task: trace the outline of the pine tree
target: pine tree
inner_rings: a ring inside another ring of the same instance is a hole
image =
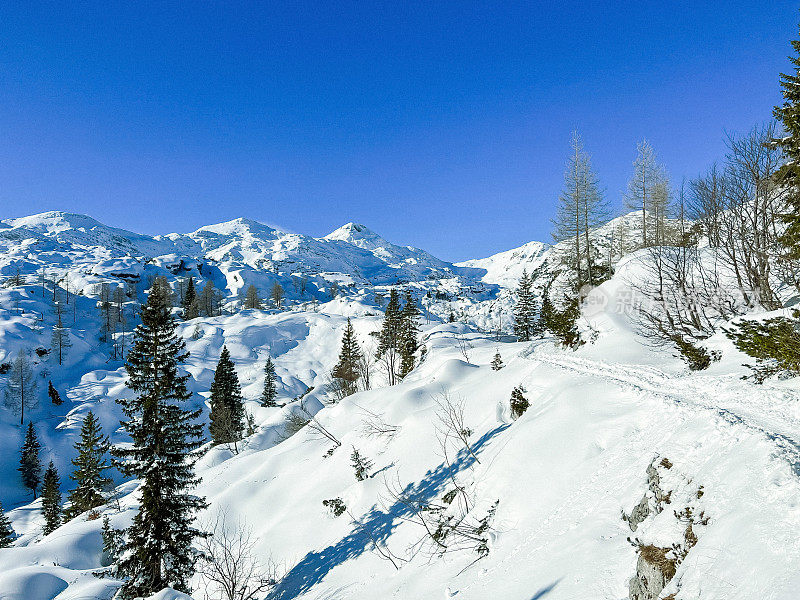
[[[125,475],[141,479],[139,509],[126,533],[126,540],[119,564],[120,572],[127,578],[120,591],[122,598],[146,597],[166,587],[189,593],[188,585],[199,553],[191,545],[195,538],[204,534],[194,526],[195,513],[207,506],[205,500],[189,492],[200,482],[194,473],[195,451],[202,443],[203,426],[195,421],[202,411],[182,409],[180,404],[191,398],[185,384],[190,375],[180,375],[178,367],[187,357],[184,341],[176,335],[176,323],[171,315],[169,293],[162,286],[154,285],[140,314],[141,324],[135,329],[133,346],[128,356],[127,369],[129,375],[128,386],[137,396],[118,400],[128,419],[120,424],[132,439],[131,447],[116,448],[115,453],[122,461],[117,464]]]
[[[183,309],[183,316],[184,320],[189,320],[198,317],[200,313],[199,299],[197,293],[193,277],[190,276],[184,293],[182,305]]]
[[[274,304],[277,309],[281,309],[283,301],[284,295],[284,290],[282,286],[276,281],[271,288],[271,298]]]
[[[3,511],[2,504],[0,504],[0,548],[6,548],[11,546],[16,537],[9,518]]]
[[[23,485],[32,491],[35,499],[41,482],[42,470],[39,454],[41,447],[39,442],[32,422],[29,422],[24,442],[21,451],[20,465],[18,469],[21,475]]]
[[[786,188],[785,202],[787,210],[779,216],[780,221],[787,226],[778,239],[784,250],[784,256],[791,260],[800,260],[800,40],[790,41],[796,55],[790,57],[793,68],[791,72],[781,74],[780,83],[784,100],[783,105],[774,108],[774,115],[782,124],[786,136],[775,141],[786,156],[787,161],[777,174]]]
[[[106,460],[106,454],[110,447],[108,437],[103,434],[100,424],[90,410],[83,421],[79,439],[74,446],[78,455],[71,461],[75,468],[69,478],[76,482],[76,487],[70,493],[68,498],[70,505],[65,512],[65,518],[71,519],[85,512],[102,505],[106,502],[105,494],[113,481],[103,473],[111,466]]]
[[[406,290],[405,300],[403,308],[401,312],[401,321],[398,344],[401,357],[400,371],[399,374],[402,379],[415,368],[415,355],[419,347],[419,343],[417,338],[419,330],[416,320],[420,314],[420,310],[413,297],[410,290]]]
[[[332,376],[335,381],[336,392],[339,399],[354,394],[357,390],[357,384],[359,377],[359,370],[358,365],[362,355],[360,348],[358,344],[352,324],[348,317],[342,340],[341,350],[338,361],[332,372]]]
[[[239,381],[227,347],[223,347],[211,387],[210,406],[210,419],[209,432],[214,444],[235,443],[242,439],[245,428],[245,418],[243,400]]]
[[[257,288],[253,285],[251,285],[247,288],[244,306],[247,309],[261,309],[261,301],[259,297]]]
[[[370,471],[372,468],[372,462],[367,458],[362,456],[354,446],[351,455],[351,464],[354,469],[356,481],[363,481],[370,477]]]
[[[277,396],[277,378],[274,364],[268,355],[264,370],[265,376],[264,386],[261,398],[261,406],[266,407],[273,407],[277,406],[276,400]]]
[[[54,386],[51,380],[48,383],[48,395],[53,405],[60,406],[63,402],[58,391]]]
[[[58,360],[58,365],[62,365],[68,351],[72,344],[71,343],[68,328],[64,327],[62,319],[63,312],[63,305],[59,302],[55,302],[55,308],[56,322],[53,327],[51,342],[51,347],[54,357]]]
[[[50,461],[49,465],[44,475],[44,480],[42,490],[42,511],[45,521],[44,530],[44,534],[47,535],[59,527],[61,523],[61,502],[60,479],[54,463]]]
[[[23,425],[25,416],[25,408],[35,408],[37,404],[36,391],[37,383],[24,351],[20,350],[17,356],[13,361],[11,370],[7,377],[5,393],[5,404],[15,410],[19,409],[20,419],[20,425]]]
[[[533,281],[524,269],[516,291],[517,299],[513,315],[514,321],[513,330],[519,341],[530,341],[534,335],[535,327],[535,317],[536,315],[534,298],[532,289]]]
[[[119,560],[119,556],[124,546],[123,531],[112,528],[109,517],[106,514],[103,518],[101,533],[103,543],[102,547],[101,566],[106,567],[113,565]],[[113,569],[112,574],[116,574],[117,570]]]
[[[378,336],[378,346],[376,354],[377,358],[383,358],[387,367],[387,373],[389,385],[393,385],[397,382],[398,372],[398,364],[400,345],[400,339],[402,320],[400,301],[398,291],[393,288],[390,293],[390,298],[386,308],[384,320],[382,328]]]
[[[504,364],[501,357],[500,353],[497,351],[491,363],[491,366],[494,371],[498,371],[504,367]]]
[[[529,408],[530,404],[523,394],[525,390],[521,385],[513,389],[510,402],[512,418],[516,420]]]

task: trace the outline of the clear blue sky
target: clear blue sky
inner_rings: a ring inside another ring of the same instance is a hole
[[[796,37],[800,3],[780,0],[727,2],[357,2],[142,2],[60,3],[4,2],[0,19],[0,219],[56,209],[90,214],[105,223],[147,233],[190,231],[201,225],[244,216],[307,234],[320,236],[348,221],[362,222],[394,242],[420,246],[450,261],[486,255],[536,239],[548,240],[572,128],[581,132],[611,202],[618,205],[631,169],[637,140],[647,136],[675,181],[696,174],[724,153],[724,131],[742,131],[770,118],[772,105],[779,101],[778,73],[788,68],[789,40]]]

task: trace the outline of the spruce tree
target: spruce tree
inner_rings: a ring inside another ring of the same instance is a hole
[[[402,316],[399,295],[396,289],[391,289],[390,298],[385,313],[383,325],[378,337],[378,346],[376,354],[376,358],[383,358],[387,367],[388,384],[392,385],[396,383],[398,375],[398,360],[400,356],[400,339],[402,324]]]
[[[535,303],[532,289],[533,281],[524,269],[516,291],[517,299],[513,314],[514,321],[513,330],[519,341],[531,341],[535,330]]]
[[[62,404],[63,402],[58,391],[53,385],[52,381],[48,381],[48,395],[53,405],[58,406]]]
[[[44,530],[44,534],[47,535],[59,527],[61,523],[61,504],[60,479],[54,463],[50,461],[49,465],[44,475],[44,480],[42,490],[42,511],[45,521]]]
[[[353,465],[355,477],[357,481],[363,481],[370,477],[370,471],[372,468],[372,462],[367,458],[362,456],[354,446],[351,455],[351,465]]]
[[[780,83],[784,100],[783,105],[774,108],[774,116],[781,122],[786,135],[775,141],[788,159],[777,175],[786,188],[785,200],[787,210],[778,217],[786,227],[778,239],[784,250],[785,257],[794,260],[800,260],[800,40],[790,41],[796,55],[789,57],[793,67],[791,72],[781,74]]]
[[[341,349],[338,362],[331,373],[336,383],[336,391],[340,398],[354,394],[357,390],[357,384],[359,377],[359,372],[358,365],[362,355],[360,348],[358,344],[352,324],[348,317],[342,340]]]
[[[184,320],[187,320],[195,318],[199,316],[199,306],[198,297],[193,277],[190,276],[188,281],[186,290],[184,294],[182,306],[183,308],[183,316]]]
[[[403,378],[414,369],[415,363],[415,354],[419,348],[418,337],[419,329],[416,320],[421,313],[410,291],[406,289],[405,302],[401,314],[401,321],[398,344],[401,357],[400,371],[399,376]]]
[[[277,396],[277,378],[274,364],[268,355],[264,371],[265,377],[264,386],[261,398],[261,406],[266,407],[273,407],[277,406],[276,400]]]
[[[211,387],[210,406],[210,421],[209,430],[214,444],[235,443],[242,439],[245,428],[245,414],[240,384],[227,347],[223,347]]]
[[[528,409],[530,405],[524,394],[525,390],[521,385],[513,389],[510,402],[512,418],[516,420]]]
[[[119,592],[124,599],[148,596],[168,586],[187,594],[198,554],[191,544],[195,538],[204,534],[194,526],[195,513],[207,506],[205,500],[189,492],[200,482],[194,473],[195,451],[202,443],[203,425],[196,422],[202,411],[184,409],[180,405],[191,397],[185,384],[190,375],[179,375],[179,364],[188,357],[183,340],[176,335],[176,323],[171,315],[169,293],[163,286],[154,285],[140,314],[141,324],[135,329],[133,346],[128,356],[127,369],[129,377],[127,384],[136,397],[118,400],[128,419],[120,424],[131,438],[132,446],[116,448],[115,453],[122,460],[117,464],[125,475],[141,479],[139,509],[126,533],[126,539],[119,564],[120,571],[126,580]]]
[[[42,470],[39,454],[41,447],[39,442],[32,422],[29,423],[24,442],[21,451],[20,466],[18,469],[21,475],[23,485],[32,491],[34,498],[37,498],[37,491],[41,482]]]
[[[90,410],[83,421],[79,439],[74,446],[78,454],[72,461],[75,469],[69,478],[76,482],[76,486],[70,493],[68,498],[70,505],[65,512],[65,518],[71,519],[85,512],[102,505],[106,502],[105,494],[113,481],[103,473],[111,466],[106,460],[106,454],[110,447],[108,437],[103,434],[100,424]]]
[[[6,548],[11,546],[16,537],[9,518],[3,511],[2,504],[0,504],[0,548]]]
[[[491,366],[494,371],[498,371],[504,367],[504,364],[500,354],[497,350],[491,363]]]

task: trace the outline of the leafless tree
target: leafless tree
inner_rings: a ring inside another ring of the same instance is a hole
[[[455,336],[457,346],[461,354],[464,358],[467,363],[470,363],[471,352],[474,347],[472,343],[468,339],[464,333],[457,333]]]
[[[201,539],[200,546],[202,557],[198,564],[197,571],[205,587],[206,598],[220,598],[224,600],[254,600],[277,583],[277,568],[271,560],[264,564],[258,557],[255,551],[256,542],[251,529],[240,522],[230,524],[225,513],[219,513],[213,523],[207,529],[211,534]]]
[[[376,413],[362,407],[359,407],[365,416],[362,425],[362,433],[366,436],[376,438],[385,437],[391,439],[399,431],[400,427],[389,423],[385,420],[382,414]]]
[[[341,441],[310,412],[305,404],[303,399],[296,406],[290,407],[286,419],[285,432],[283,436],[283,440],[287,439],[298,432],[307,427],[315,437],[328,440],[334,443],[336,447],[342,446]]]
[[[459,397],[454,400],[446,391],[442,391],[435,399],[437,407],[436,417],[437,421],[437,432],[443,445],[452,439],[457,440],[479,465],[480,461],[474,452],[469,441],[472,431],[465,423],[464,410],[464,399]]]

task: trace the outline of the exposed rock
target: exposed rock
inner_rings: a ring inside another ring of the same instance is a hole
[[[628,517],[623,511],[623,518],[628,524],[632,532],[635,532],[640,524],[650,515],[650,509],[648,499],[646,493]]]
[[[668,556],[671,549],[648,546],[640,546],[636,572],[629,582],[629,600],[656,600],[669,581],[674,577],[676,570],[676,561]]]

